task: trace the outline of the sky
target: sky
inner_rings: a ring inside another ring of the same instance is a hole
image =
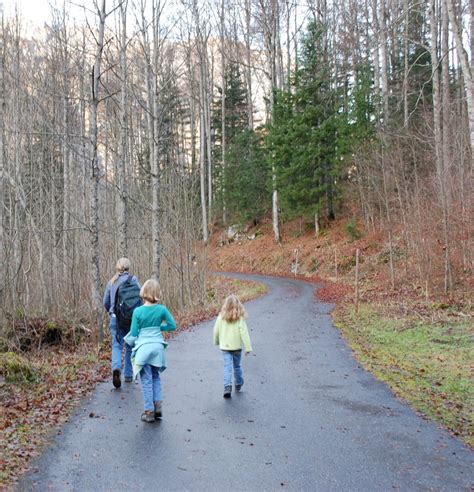
[[[0,4],[3,4],[4,12],[6,17],[14,15],[16,6],[26,22],[36,26],[42,26],[45,22],[49,22],[51,19],[51,4],[63,5],[61,0],[0,0]],[[83,17],[83,10],[79,7],[72,5],[67,2],[67,8],[74,16],[74,13],[79,14],[80,17]],[[78,0],[76,4],[83,4],[89,7],[93,7],[93,0]]]
[[[17,8],[21,16],[23,28],[27,37],[29,32],[34,32],[36,28],[42,28],[46,22],[51,26],[51,18],[52,6],[56,7],[61,12],[65,4],[67,15],[67,24],[71,23],[76,19],[79,25],[85,22],[86,17],[94,24],[97,17],[96,3],[101,0],[0,0],[0,10],[3,4],[3,11],[6,18],[13,17]],[[173,5],[173,0],[167,0],[164,12],[166,16],[174,16]],[[117,0],[106,0],[106,11],[109,12],[117,5]],[[131,10],[129,9],[130,18],[128,22],[129,28],[134,23],[135,19],[134,15],[130,14]],[[151,2],[147,2],[146,12],[151,18],[151,12],[147,12],[151,9]]]

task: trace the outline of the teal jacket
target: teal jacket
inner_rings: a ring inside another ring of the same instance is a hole
[[[168,345],[164,340],[162,331],[172,331],[176,329],[176,324],[172,316],[166,307],[160,304],[144,305],[137,308],[133,312],[131,328],[129,333],[125,336],[125,342],[132,347],[132,361],[134,378],[136,377],[144,365],[148,364],[157,367],[162,371],[166,370],[165,350]]]

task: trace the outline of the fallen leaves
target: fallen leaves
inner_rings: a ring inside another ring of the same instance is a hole
[[[28,359],[15,354],[10,358],[18,367],[20,362],[34,361],[35,377],[21,379],[20,382],[10,382],[0,379],[0,450],[0,489],[15,483],[22,474],[28,470],[30,463],[53,432],[59,433],[57,427],[65,422],[79,401],[93,390],[98,382],[110,376],[110,350],[108,340],[102,346],[95,346],[89,341],[84,340],[82,344],[60,343],[54,348],[43,346],[43,349],[29,352]],[[217,314],[226,296],[231,293],[236,293],[244,300],[249,300],[263,293],[262,285],[254,282],[231,279],[220,276],[215,276],[210,279],[209,290],[212,294],[204,306],[197,307],[185,313],[176,313],[175,319],[181,331]],[[35,335],[43,337],[45,332],[50,334],[53,329],[55,334],[61,327],[61,341],[67,342],[70,334],[77,336],[78,329],[65,323],[50,322],[42,317],[25,323],[25,329],[34,325]],[[104,418],[94,412],[89,412],[89,418]],[[22,337],[22,344],[30,348],[32,344]],[[80,333],[88,330],[81,328]]]
[[[0,461],[0,487],[14,483],[28,469],[31,459],[38,455],[41,448],[56,427],[66,421],[75,404],[95,387],[96,383],[108,375],[108,357],[107,364],[99,357],[90,357],[94,349],[89,346],[84,346],[72,352],[52,350],[29,354],[29,358],[41,359],[40,381],[35,383],[8,383],[4,381],[0,383],[0,398],[2,402],[0,424],[2,435],[0,442],[2,453]]]

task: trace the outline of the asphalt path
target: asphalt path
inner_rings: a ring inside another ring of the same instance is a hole
[[[268,284],[268,295],[246,304],[250,334],[255,352],[243,358],[245,384],[242,392],[223,400],[223,365],[220,352],[212,343],[213,320],[199,324],[191,330],[179,334],[171,340],[167,356],[168,369],[162,375],[164,398],[162,421],[149,424],[140,421],[142,399],[139,384],[123,384],[120,390],[114,390],[110,381],[102,383],[59,432],[19,486],[18,490],[65,491],[231,491],[263,491],[286,490],[325,491],[469,491],[473,482],[472,461],[473,453],[459,441],[433,423],[420,417],[404,403],[395,398],[389,388],[360,367],[338,331],[331,324],[330,305],[314,301],[314,286],[297,280],[241,275]]]

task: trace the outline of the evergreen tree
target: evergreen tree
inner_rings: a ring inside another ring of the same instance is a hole
[[[314,219],[316,227],[323,207],[325,207],[327,220],[335,219],[334,202],[344,175],[345,156],[360,142],[365,141],[373,131],[373,102],[371,94],[372,82],[370,67],[361,66],[355,75],[352,88],[336,79],[331,73],[326,44],[324,40],[324,25],[314,22],[310,24],[301,44],[299,67],[293,78],[292,90],[279,92],[274,106],[273,121],[269,127],[266,140],[268,160],[276,165],[280,201],[284,216],[291,218],[297,216]],[[350,101],[345,103],[344,94]]]
[[[266,209],[268,201],[265,184],[266,180],[266,168],[262,148],[261,139],[255,131],[248,128],[248,116],[247,93],[239,65],[234,62],[227,65],[224,78],[225,90],[224,107],[225,105],[224,124],[226,152],[224,156],[225,164],[222,163],[222,88],[218,88],[219,96],[214,105],[214,118],[213,122],[214,134],[213,159],[215,164],[216,188],[217,195],[214,200],[219,204],[221,209],[225,207],[228,219],[241,221],[254,220],[259,220]]]
[[[336,162],[338,130],[345,116],[338,112],[337,91],[332,87],[328,63],[323,40],[323,29],[320,23],[313,22],[308,27],[308,31],[302,41],[299,69],[294,76],[292,92],[281,92],[277,95],[273,118],[267,141],[270,159],[275,159],[281,204],[285,216],[309,216],[317,218],[324,200],[326,202],[328,218],[334,219],[334,182],[338,167]]]
[[[225,174],[226,205],[229,210],[231,218],[240,222],[253,221],[258,222],[269,208],[269,194],[266,189],[267,171],[261,139],[255,131],[247,129],[235,136],[228,150],[227,155]]]

